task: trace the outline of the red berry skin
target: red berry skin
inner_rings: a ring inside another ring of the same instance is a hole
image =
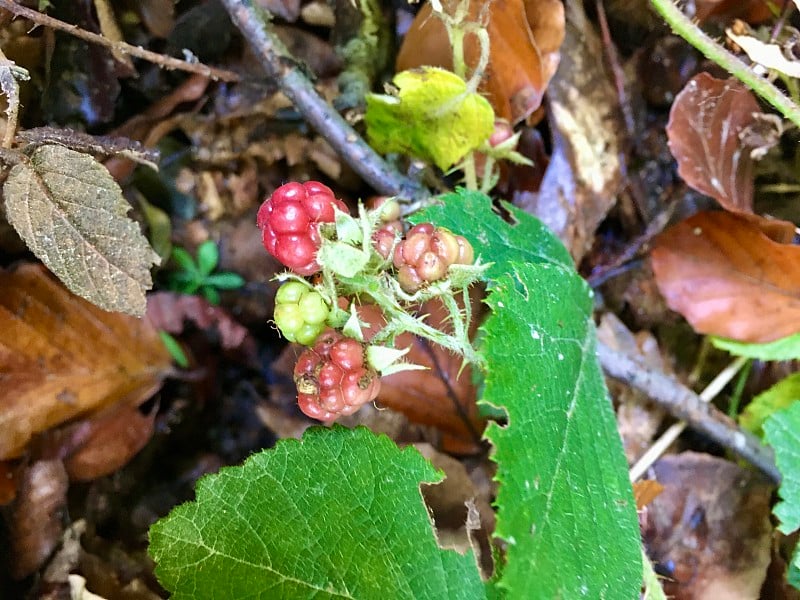
[[[313,347],[306,350],[299,357],[294,370],[294,378],[298,391],[298,405],[302,412],[312,418],[324,421],[332,420],[341,415],[351,414],[364,404],[375,399],[380,389],[380,378],[375,371],[364,366],[364,348],[358,341],[345,337],[339,332],[329,329],[320,335]]]
[[[330,350],[330,358],[332,362],[338,365],[345,371],[353,371],[362,367],[364,363],[364,353],[363,348],[359,342],[350,338],[346,338],[333,345]]]
[[[317,396],[309,394],[302,394],[298,394],[298,405],[301,411],[309,417],[322,421],[329,421],[335,419],[337,415],[324,409],[320,404]]]
[[[262,241],[265,249],[282,263],[300,275],[311,275],[319,271],[320,267],[316,260],[316,254],[321,244],[320,223],[332,223],[335,219],[334,207],[347,213],[347,208],[342,201],[335,198],[332,190],[323,184],[314,181],[303,183],[292,182],[279,187],[273,193],[260,207],[257,216],[257,224],[262,230]]]
[[[315,259],[318,248],[309,236],[305,235],[291,234],[276,236],[274,256],[283,264],[290,267],[295,272],[300,275],[310,275],[319,271],[319,266]]]
[[[305,209],[302,203],[294,201],[287,201],[274,205],[269,221],[270,227],[274,233],[278,234],[289,233],[304,233],[306,230],[310,221],[309,215]]]

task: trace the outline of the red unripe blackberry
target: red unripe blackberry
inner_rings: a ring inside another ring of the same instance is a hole
[[[393,262],[398,271],[397,278],[403,290],[413,294],[426,284],[439,280],[445,277],[451,264],[471,264],[474,260],[474,252],[469,242],[461,236],[456,235],[444,228],[436,228],[432,223],[422,223],[411,228],[404,239],[395,247]]]
[[[298,390],[298,404],[302,412],[312,418],[324,421],[332,420],[341,415],[350,415],[364,404],[375,399],[380,389],[380,377],[375,371],[365,365],[364,346],[356,340],[344,337],[341,333],[329,328],[319,336],[313,347],[306,350],[300,355],[294,369],[294,380]]]
[[[301,276],[315,274],[320,268],[316,260],[316,254],[321,244],[319,229],[320,223],[331,223],[335,220],[334,206],[347,213],[347,208],[341,200],[336,199],[330,188],[318,182],[312,181],[303,184],[292,182],[277,188],[273,193],[260,207],[257,217],[257,226],[262,229],[262,241],[265,248],[283,264]]]

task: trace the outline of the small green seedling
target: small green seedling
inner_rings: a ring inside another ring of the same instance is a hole
[[[212,273],[218,265],[219,255],[217,246],[213,240],[206,240],[198,248],[196,261],[184,248],[174,248],[172,252],[172,259],[181,269],[169,274],[168,287],[173,291],[185,294],[200,294],[213,304],[218,304],[220,300],[219,290],[228,290],[237,289],[245,285],[245,280],[238,274],[231,272]]]

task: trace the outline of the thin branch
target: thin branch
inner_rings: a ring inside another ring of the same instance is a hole
[[[234,23],[253,48],[262,65],[311,126],[319,132],[354,170],[381,194],[396,196],[401,200],[419,200],[427,196],[427,192],[421,184],[402,175],[388,165],[316,91],[314,87],[274,33],[266,21],[264,12],[254,7],[251,0],[222,0]]]
[[[606,374],[625,383],[646,394],[656,403],[674,416],[687,422],[688,426],[706,435],[713,440],[752,464],[776,483],[780,482],[781,476],[776,466],[772,451],[761,443],[754,435],[742,430],[729,418],[713,406],[705,403],[702,398],[673,378],[649,367],[625,354],[616,351],[603,344],[598,342],[597,355],[600,363]]]
[[[652,5],[677,34],[683,38],[708,58],[729,72],[784,115],[788,119],[800,127],[800,107],[769,81],[757,74],[745,63],[707,35],[680,10],[673,0],[651,0]]]
[[[687,427],[687,422],[679,421],[673,425],[657,439],[647,451],[630,469],[630,481],[635,481],[645,473],[678,438]],[[707,404],[712,401],[741,369],[747,361],[745,357],[740,357],[718,374],[699,395],[700,399]]]
[[[203,75],[211,79],[229,82],[239,81],[239,75],[231,71],[208,66],[198,62],[189,62],[160,54],[123,42],[110,40],[102,35],[91,32],[20,5],[11,0],[0,0],[0,7],[18,16],[22,16],[39,25],[62,31],[89,42],[109,48],[113,52],[117,52],[146,60],[167,69],[184,71]]]

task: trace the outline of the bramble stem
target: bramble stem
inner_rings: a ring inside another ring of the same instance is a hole
[[[708,58],[729,72],[795,124],[800,127],[800,107],[769,81],[758,75],[745,63],[707,35],[691,20],[686,16],[672,0],[651,0],[652,5],[677,34],[683,38]]]

